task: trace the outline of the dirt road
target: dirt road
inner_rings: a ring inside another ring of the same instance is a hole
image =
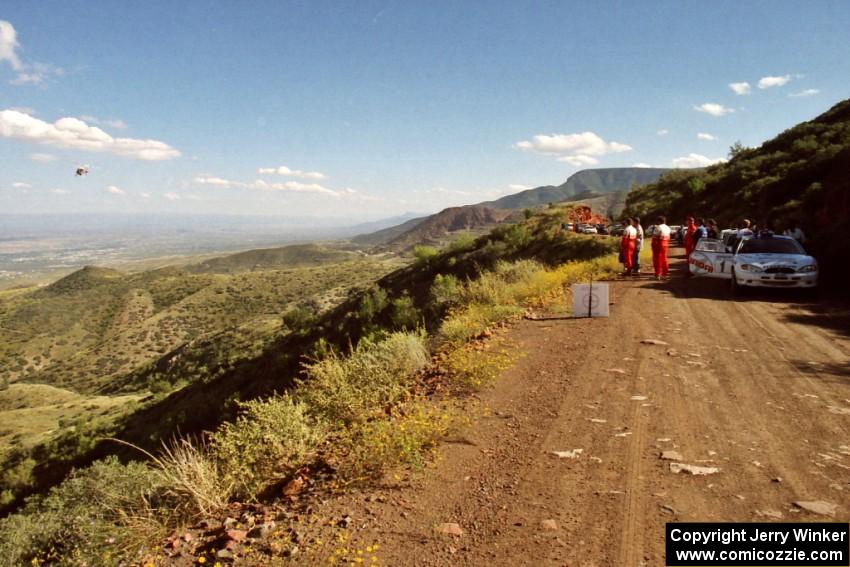
[[[630,566],[664,564],[664,524],[669,521],[850,521],[850,317],[785,294],[733,299],[721,281],[685,280],[678,262],[679,276],[667,283],[644,279],[612,283],[612,317],[605,319],[523,321],[508,334],[526,354],[481,400],[493,412],[473,426],[466,439],[446,446],[439,466],[411,487],[387,491],[384,499],[371,494],[366,510],[354,510],[362,539],[380,543],[384,565],[569,565]],[[792,502],[819,500],[838,505],[832,518],[799,509]],[[671,462],[720,469],[712,475],[699,476],[671,471]],[[459,524],[464,533],[460,537],[437,533],[435,527],[447,522]]]

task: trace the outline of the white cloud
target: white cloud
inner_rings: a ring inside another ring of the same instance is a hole
[[[17,74],[9,83],[15,85],[40,85],[52,76],[61,76],[66,73],[63,69],[52,65],[38,62],[26,63],[21,61],[16,51],[20,46],[17,40],[17,32],[9,21],[0,20],[0,62],[6,61]]]
[[[59,195],[62,195],[69,194],[69,191],[66,190],[61,188],[55,188],[51,190],[51,193]]]
[[[144,199],[149,199],[151,196],[151,194],[146,192],[143,192],[138,195]]]
[[[786,75],[782,76],[767,76],[762,78],[758,81],[758,85],[759,89],[765,89],[775,87],[779,87],[784,85],[792,79],[791,75]]]
[[[587,132],[568,134],[536,135],[530,140],[517,142],[514,147],[521,150],[543,155],[557,157],[558,161],[565,162],[577,167],[597,164],[598,160],[590,156],[601,156],[612,153],[631,151],[633,147],[617,142],[607,142],[594,132]]]
[[[821,91],[818,89],[807,89],[796,93],[790,94],[788,96],[793,98],[802,97],[806,97],[816,95]]]
[[[107,187],[107,191],[112,194],[120,195],[124,195],[125,191],[114,185],[111,185]]]
[[[598,159],[585,155],[577,155],[573,156],[563,156],[558,158],[558,161],[568,163],[576,167],[595,165],[599,163]]]
[[[27,183],[21,182],[15,182],[11,184],[13,188],[25,189],[33,187],[31,186],[33,185]]]
[[[181,199],[179,194],[172,192],[167,192],[169,193],[164,193],[163,196],[164,197],[169,200],[173,201]]]
[[[631,167],[640,168],[651,168],[654,167],[650,165],[642,162],[632,165],[634,166]]]
[[[713,164],[724,162],[727,161],[723,158],[718,158],[712,159],[702,155],[694,153],[691,153],[686,156],[676,158],[672,160],[672,166],[676,168],[693,168],[706,167]]]
[[[527,190],[533,188],[531,187],[526,185],[520,184],[509,184],[507,188],[513,191],[522,191]]]
[[[705,103],[698,106],[693,106],[694,110],[712,115],[713,116],[723,116],[734,112],[734,109],[729,108],[725,107],[721,104],[713,103]]]
[[[709,133],[703,133],[701,132],[697,134],[697,138],[701,140],[714,141],[718,139],[713,135]]]
[[[224,187],[228,187],[237,186],[242,184],[214,176],[204,175],[197,176],[192,180],[196,183]]]
[[[258,189],[289,192],[304,193],[309,193],[324,194],[336,197],[343,195],[343,193],[325,187],[316,183],[307,184],[296,181],[289,181],[281,183],[268,183],[263,180],[257,179],[251,186]]]
[[[64,69],[52,65],[35,62],[24,66],[23,70],[19,71],[15,79],[9,81],[10,84],[18,86],[25,85],[41,85],[50,78],[56,76],[63,76],[65,73]]]
[[[65,148],[97,152],[103,152],[146,161],[156,161],[172,159],[182,155],[179,151],[163,142],[149,139],[115,138],[98,128],[87,124],[79,119],[69,117],[61,118],[52,124],[20,112],[6,109],[0,112],[0,136],[25,142],[42,144]]]
[[[751,85],[747,82],[737,82],[735,83],[731,83],[728,85],[733,92],[738,95],[746,95],[751,93]]]
[[[325,174],[315,171],[311,171],[293,170],[286,166],[279,166],[281,167],[261,168],[257,170],[259,174],[277,174],[283,176],[288,176],[309,179],[321,180],[328,178]]]
[[[43,163],[55,161],[57,157],[51,154],[41,153],[33,153],[29,156],[31,160],[38,162],[43,162]]]
[[[80,120],[97,125],[101,125],[117,129],[127,129],[127,124],[123,120],[117,119],[113,119],[103,120],[93,116],[87,115],[81,115]]]
[[[661,129],[657,131],[657,135],[660,136],[664,136],[670,133],[668,129]]]
[[[33,108],[29,107],[10,107],[10,110],[14,110],[25,114],[34,115],[36,114],[36,112]]]
[[[16,31],[10,22],[4,20],[0,20],[0,61],[7,61],[15,71],[22,69],[22,64],[15,51],[19,46],[16,37]]]

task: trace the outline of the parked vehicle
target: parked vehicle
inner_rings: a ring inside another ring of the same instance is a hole
[[[598,224],[596,225],[597,233],[599,234],[606,235],[610,234],[607,228],[604,224]]]
[[[580,232],[584,233],[585,234],[597,234],[598,232],[596,227],[591,225],[584,225],[580,227]]]
[[[734,293],[742,288],[763,287],[815,288],[818,283],[818,265],[816,259],[808,255],[801,245],[791,237],[773,236],[766,238],[745,238],[738,243],[734,253],[727,252],[725,243],[721,240],[702,238],[697,244],[689,259],[689,269],[692,275],[729,279]]]

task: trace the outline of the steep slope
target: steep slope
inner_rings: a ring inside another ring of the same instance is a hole
[[[372,232],[355,236],[351,239],[354,243],[365,246],[371,246],[383,244],[413,229],[431,216],[429,215],[408,220],[400,224]]]
[[[809,237],[807,248],[819,258],[823,273],[827,280],[837,278],[850,252],[850,244],[845,233],[850,221],[850,178],[847,173],[850,162],[850,100],[844,100],[815,119],[790,128],[758,148],[740,150],[729,162],[702,169],[671,172],[652,184],[630,193],[627,199],[627,210],[646,218],[662,213],[677,221],[690,214],[716,218],[724,228],[744,218],[755,220],[761,225],[769,224],[780,231],[793,220],[797,221]]]
[[[440,244],[453,233],[460,232],[474,232],[484,230],[504,221],[510,216],[510,211],[499,210],[487,207],[473,205],[462,207],[454,207],[448,208],[434,215],[427,217],[408,230],[390,239],[387,243],[389,247],[399,250],[409,249],[418,244]]]

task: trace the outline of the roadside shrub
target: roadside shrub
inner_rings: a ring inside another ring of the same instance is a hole
[[[479,335],[486,329],[496,323],[518,315],[523,312],[523,308],[515,305],[500,305],[470,304],[466,308],[450,313],[440,326],[438,337],[440,341],[455,344],[461,344]]]
[[[513,364],[514,358],[510,350],[503,348],[496,350],[492,349],[482,350],[471,345],[467,346],[453,349],[449,353],[444,363],[453,385],[462,390],[476,391],[492,383],[498,376],[502,372]]]
[[[395,333],[376,343],[364,338],[347,358],[331,352],[326,358],[306,366],[297,396],[322,418],[334,424],[348,424],[367,420],[371,415],[382,411],[385,405],[395,402],[405,394],[413,380],[413,374],[428,365],[429,357],[423,333]]]
[[[173,503],[155,471],[143,463],[122,464],[113,456],[86,469],[75,471],[66,481],[54,488],[42,499],[31,499],[21,512],[0,520],[0,556],[6,565],[79,565],[88,564],[105,565],[118,564],[121,558],[135,558],[145,544],[164,536],[169,528],[175,525],[170,511]]]
[[[212,452],[219,465],[226,487],[230,487],[237,496],[250,498],[255,496],[266,486],[284,478],[307,461],[324,437],[326,428],[309,415],[307,403],[294,400],[289,394],[262,401],[252,401],[242,404],[242,412],[234,423],[224,423],[212,438]]]
[[[455,419],[453,412],[446,406],[436,405],[426,400],[418,400],[401,406],[393,417],[365,422],[354,428],[345,432],[339,444],[344,453],[339,472],[344,478],[353,479],[376,478],[391,470],[400,466],[408,466],[415,470],[420,470],[424,467],[428,454],[435,450],[439,441],[447,435],[453,426]]]

